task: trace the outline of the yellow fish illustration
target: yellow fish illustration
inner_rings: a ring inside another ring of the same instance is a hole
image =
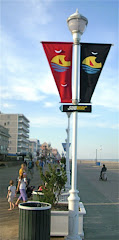
[[[59,65],[60,66],[65,66],[63,67],[71,66],[71,61],[65,61],[65,57],[67,56],[64,55],[58,55],[54,57],[53,57],[51,61],[51,62]]]
[[[95,61],[97,57],[93,56],[88,56],[90,57],[85,58],[82,63],[83,64],[84,64],[93,68],[101,68],[102,67],[102,63],[100,63],[102,62],[98,63]]]

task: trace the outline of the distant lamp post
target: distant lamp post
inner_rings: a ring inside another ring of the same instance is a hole
[[[102,145],[100,145],[100,163],[101,161],[101,155],[102,149]]]
[[[68,119],[68,128],[66,129],[67,135],[66,151],[66,170],[67,178],[67,182],[65,187],[68,189],[70,189],[71,188],[70,183],[70,172],[69,157],[69,146],[70,148],[69,144],[70,132],[70,120],[71,112],[66,112]]]
[[[96,150],[96,164],[97,162],[97,148]]]
[[[69,214],[68,231],[68,235],[66,239],[69,240],[77,240],[81,239],[78,233],[79,219],[79,213],[78,215],[79,207],[79,202],[80,198],[78,196],[77,185],[76,187],[77,179],[77,129],[78,117],[77,112],[73,112],[73,130],[72,149],[72,184],[70,192],[70,195],[68,199],[69,203]],[[72,14],[67,20],[68,27],[71,32],[73,36],[74,44],[74,93],[72,103],[75,105],[79,104],[78,103],[78,95],[80,91],[79,92],[78,85],[79,77],[78,73],[79,65],[79,47],[81,35],[82,35],[89,21],[76,10],[76,13]]]

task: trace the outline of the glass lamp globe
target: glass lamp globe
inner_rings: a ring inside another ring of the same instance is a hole
[[[79,13],[77,9],[76,12],[77,13],[72,14],[67,20],[67,22],[69,29],[73,35],[73,33],[80,33],[82,35],[85,30],[86,26],[87,26],[88,22],[87,18],[86,18],[80,14]]]

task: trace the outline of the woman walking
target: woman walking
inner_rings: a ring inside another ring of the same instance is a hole
[[[21,197],[24,203],[25,202],[27,201],[26,187],[27,183],[26,177],[25,179],[24,174],[21,174],[21,176],[19,176],[18,184],[17,189],[17,193],[19,189],[20,191],[20,195],[15,204],[17,207],[19,200],[20,202]]]

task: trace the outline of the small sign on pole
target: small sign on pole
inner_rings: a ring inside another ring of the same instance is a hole
[[[68,143],[62,143],[63,148],[66,153],[66,144]],[[72,143],[69,143],[69,148],[71,144]]]
[[[92,105],[61,105],[60,108],[61,111],[64,112],[75,112],[73,111],[80,112],[91,112],[92,110]]]

